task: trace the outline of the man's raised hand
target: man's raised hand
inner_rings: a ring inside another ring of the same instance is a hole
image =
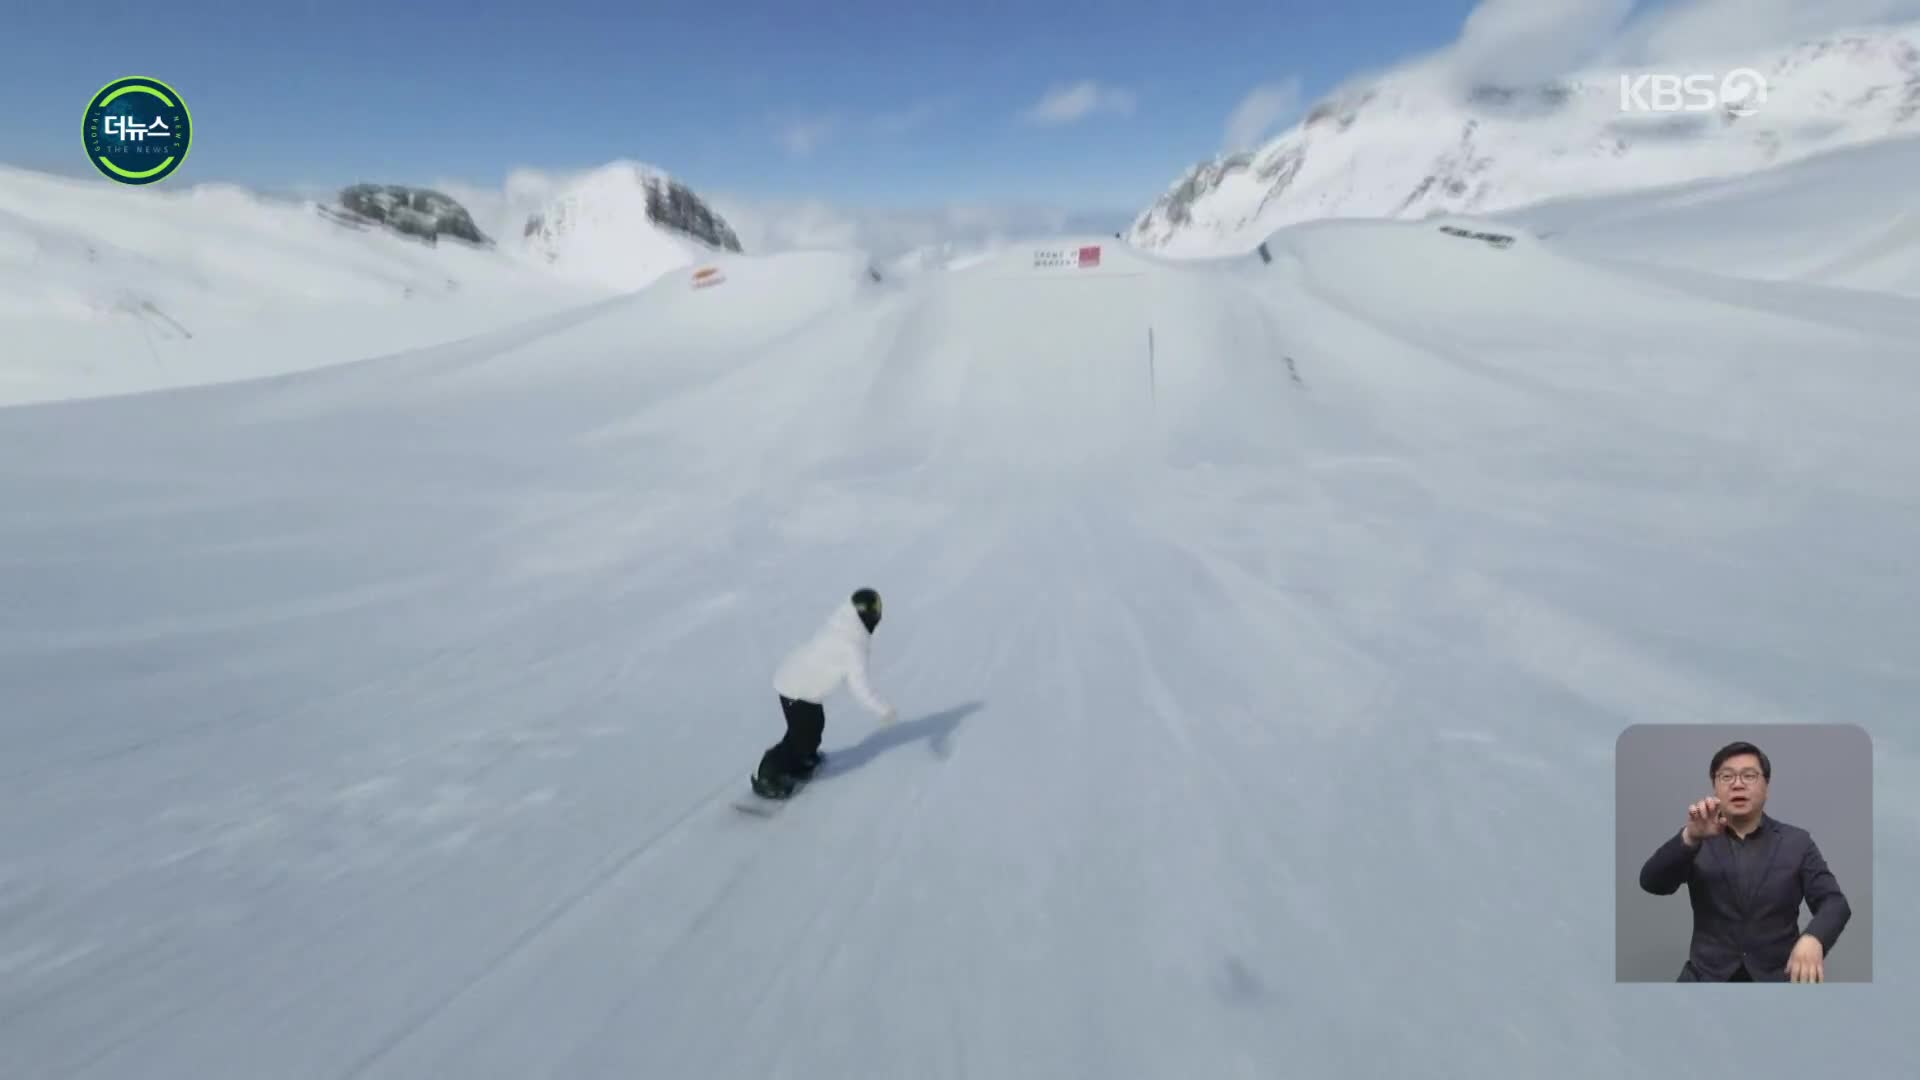
[[[1721,810],[1720,801],[1713,796],[1693,804],[1689,807],[1683,839],[1688,846],[1696,846],[1705,838],[1722,834],[1727,826]]]

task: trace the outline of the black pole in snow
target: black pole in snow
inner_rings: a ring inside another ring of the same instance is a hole
[[[1157,380],[1155,372],[1155,349],[1153,329],[1150,325],[1148,329],[1149,361],[1150,401],[1157,407]]]

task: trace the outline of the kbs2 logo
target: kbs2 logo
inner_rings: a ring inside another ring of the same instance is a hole
[[[1621,112],[1661,113],[1723,111],[1737,117],[1752,116],[1767,100],[1768,84],[1761,72],[1742,67],[1720,76],[1708,74],[1647,73],[1620,76]]]

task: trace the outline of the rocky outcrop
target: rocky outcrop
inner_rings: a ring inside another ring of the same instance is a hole
[[[654,226],[698,241],[716,250],[741,253],[742,245],[732,228],[688,187],[663,175],[629,169],[644,186],[646,217]],[[554,209],[530,215],[523,229],[522,237],[550,239],[574,226],[565,219],[572,201],[563,198]],[[612,174],[618,174],[623,170],[615,169]]]
[[[742,251],[741,244],[731,227],[687,187],[674,181],[651,178],[647,185],[647,212],[650,219],[658,225],[692,236],[718,249],[734,252]]]
[[[323,213],[349,224],[377,224],[397,232],[433,243],[445,236],[477,246],[492,246],[494,242],[478,228],[468,211],[454,199],[437,191],[406,186],[362,183],[341,190],[338,207],[322,207]]]

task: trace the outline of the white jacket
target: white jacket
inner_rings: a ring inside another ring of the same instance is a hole
[[[773,683],[776,691],[784,697],[820,703],[844,680],[853,696],[868,709],[883,718],[892,715],[892,708],[875,693],[868,680],[870,634],[849,599],[837,607],[811,639],[787,656],[776,672]]]

